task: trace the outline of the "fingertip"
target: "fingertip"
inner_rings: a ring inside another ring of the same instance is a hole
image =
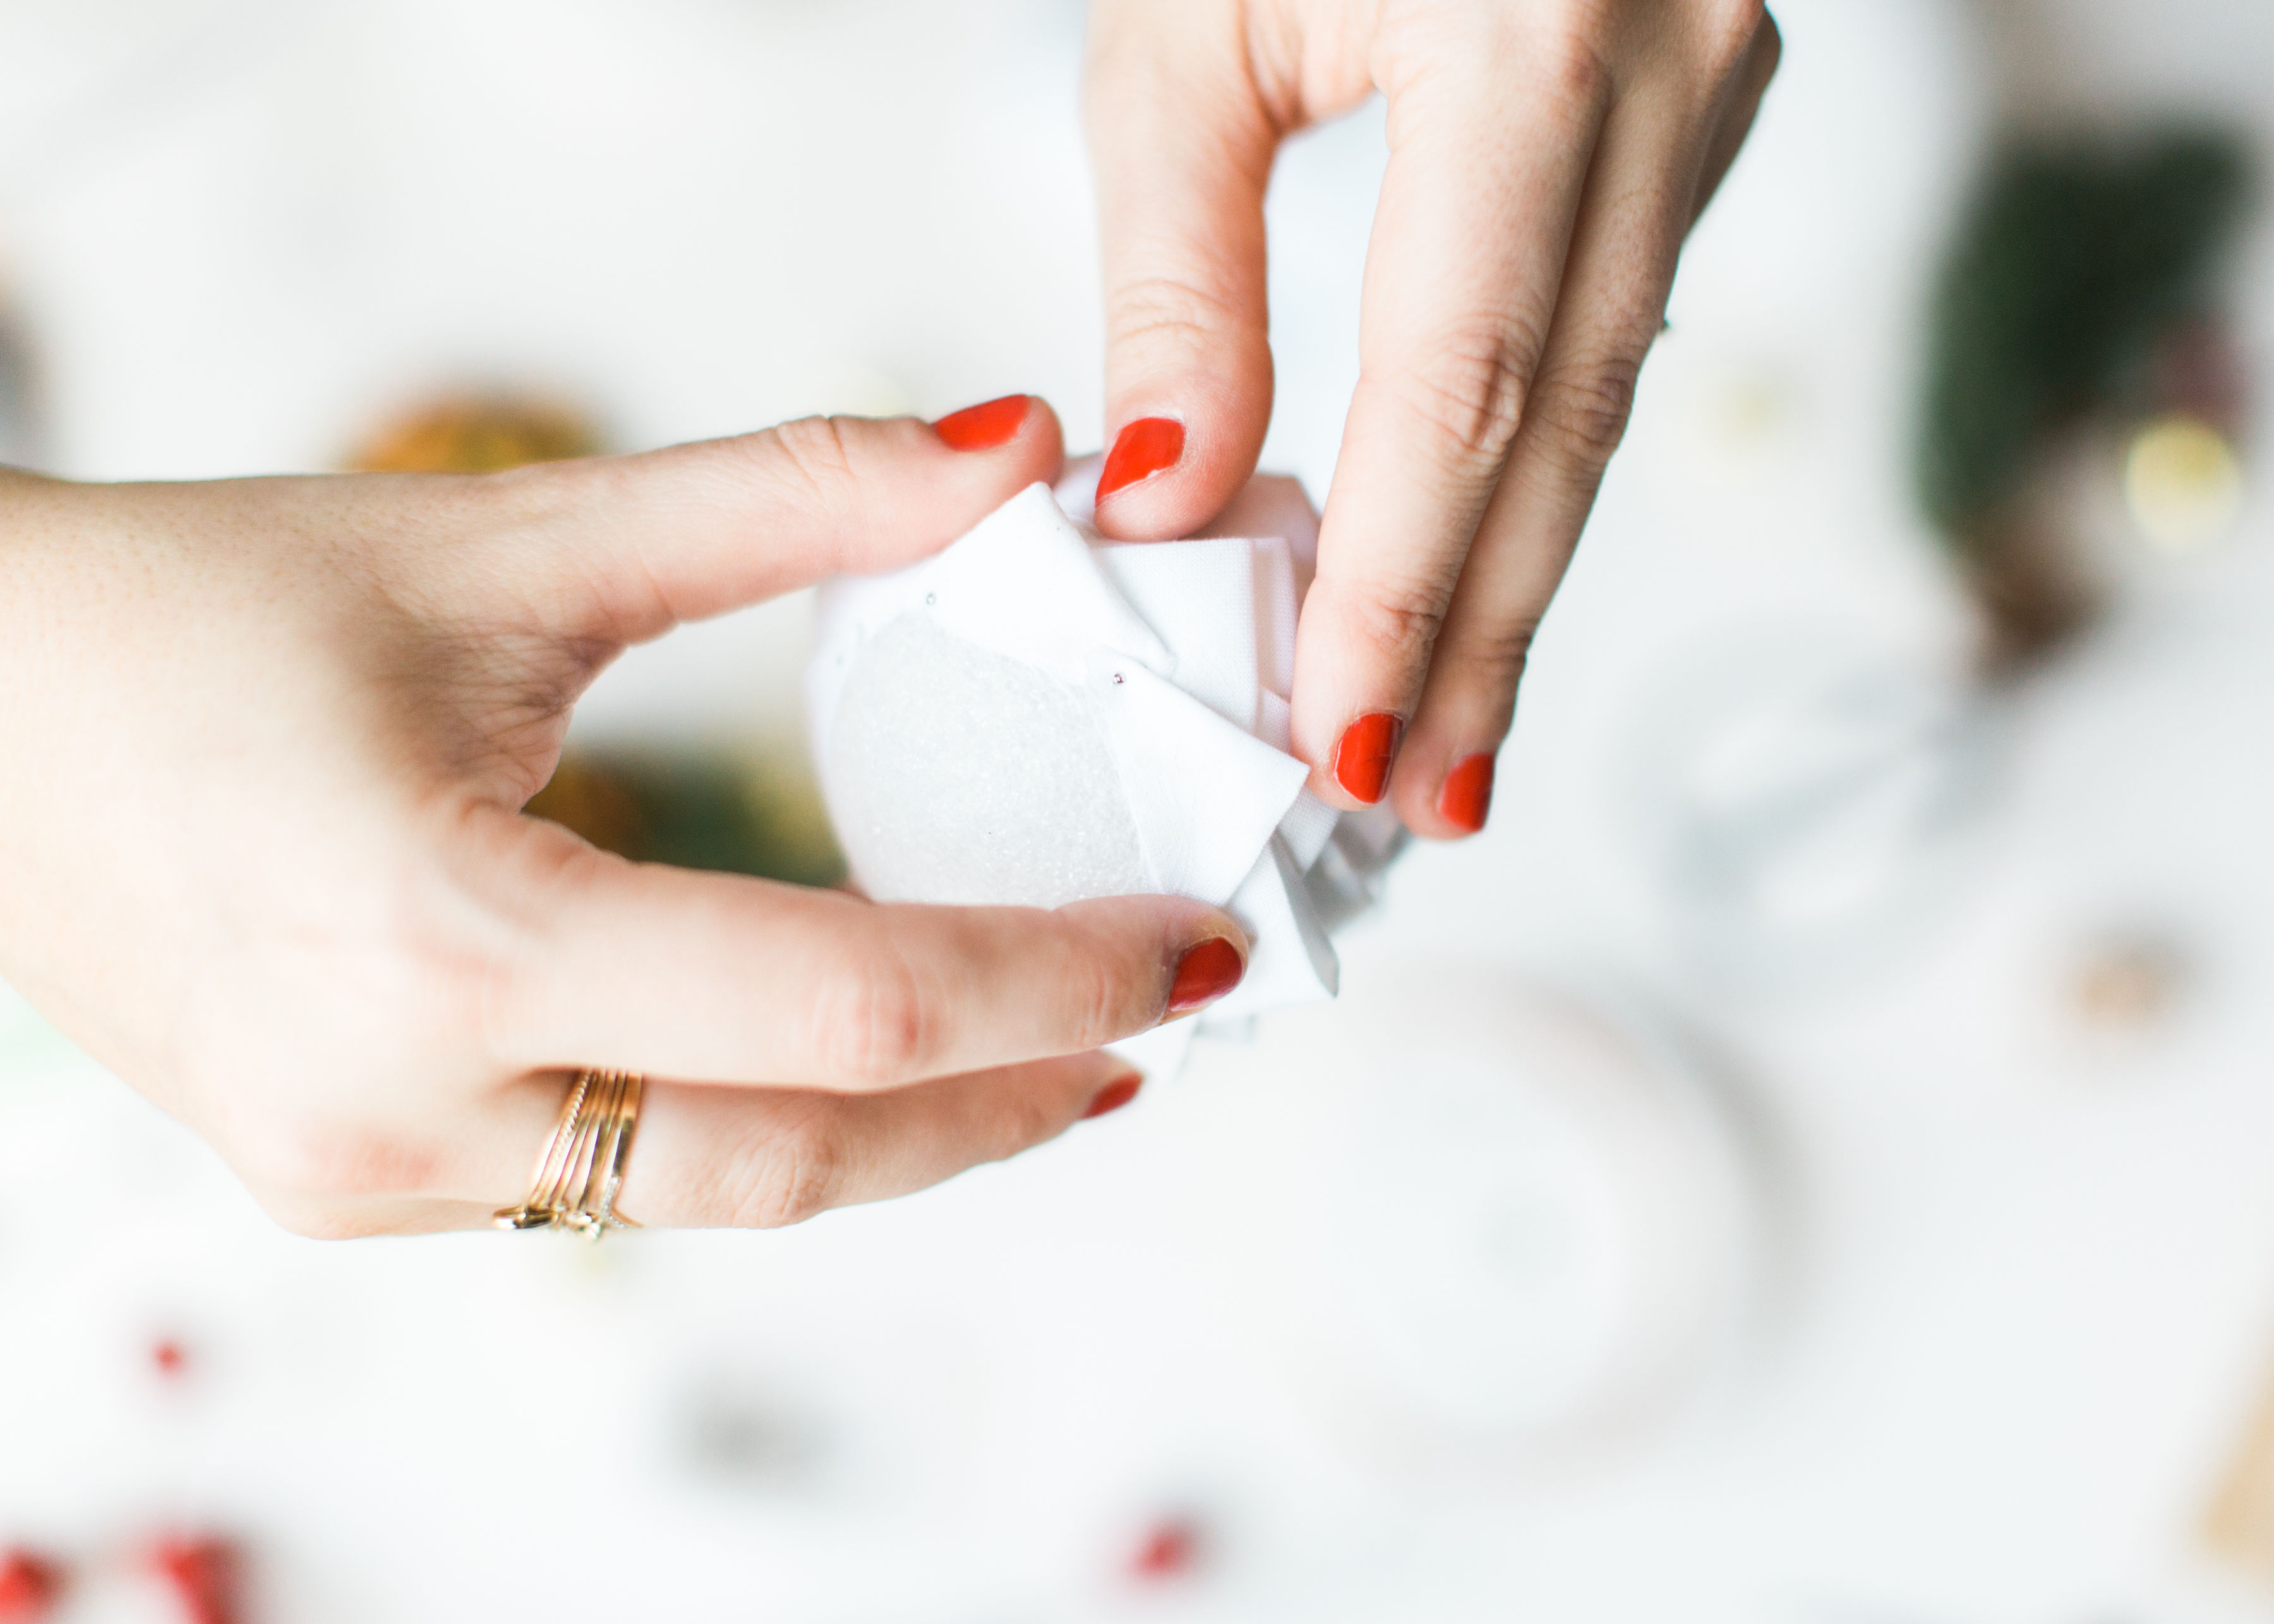
[[[1493,752],[1475,751],[1458,758],[1441,779],[1434,811],[1462,834],[1481,833],[1489,815],[1497,761]]]
[[[1131,488],[1176,472],[1187,444],[1187,432],[1182,418],[1170,415],[1151,415],[1136,418],[1122,425],[1104,455],[1093,501],[1101,507]]]
[[[1243,981],[1248,963],[1248,946],[1244,933],[1212,935],[1183,951],[1171,978],[1163,1019],[1171,1019],[1200,1011],[1226,996]]]
[[[1096,490],[1096,527],[1108,538],[1123,541],[1175,540],[1198,534],[1239,494],[1254,471],[1262,438],[1260,430],[1224,428],[1230,414],[1205,407],[1198,410],[1173,403],[1118,413]]]
[[[957,465],[995,472],[1008,466],[1020,486],[1039,480],[1053,483],[1062,471],[1065,461],[1063,431],[1053,408],[1041,395],[1015,393],[951,411],[926,425],[940,445],[954,454]]]
[[[1429,752],[1426,759],[1411,750],[1400,763],[1392,793],[1402,822],[1418,837],[1449,842],[1472,837],[1483,831],[1489,817],[1496,765],[1495,754],[1489,750]]]
[[[1129,1071],[1121,1073],[1097,1091],[1080,1114],[1080,1120],[1089,1120],[1110,1114],[1128,1105],[1135,1099],[1145,1080],[1141,1071]]]
[[[1171,894],[1140,893],[1080,900],[1061,906],[1053,912],[1087,933],[1128,940],[1149,936],[1160,949],[1162,965],[1172,964],[1186,948],[1211,936],[1232,939],[1244,955],[1252,944],[1240,924],[1224,910],[1189,898]]]
[[[1015,437],[1032,407],[1031,398],[1020,394],[1003,396],[951,412],[930,424],[935,433],[952,450],[965,452],[990,450],[999,447]]]

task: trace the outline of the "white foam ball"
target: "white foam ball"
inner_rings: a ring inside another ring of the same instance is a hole
[[[1079,691],[1035,666],[954,635],[913,612],[893,620],[862,646],[838,702],[825,760],[838,832],[855,872],[875,895],[929,903],[1054,906],[1081,898],[1134,893],[1148,888],[1138,834],[1101,722]]]

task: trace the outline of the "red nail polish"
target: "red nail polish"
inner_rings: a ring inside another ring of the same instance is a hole
[[[1141,1074],[1129,1073],[1109,1084],[1098,1093],[1082,1114],[1082,1121],[1101,1116],[1125,1107],[1135,1098],[1144,1081]]]
[[[1186,438],[1185,425],[1172,418],[1149,417],[1135,420],[1123,427],[1104,462],[1095,499],[1099,504],[1112,494],[1173,466],[1181,457]]]
[[[1246,965],[1239,950],[1228,939],[1218,937],[1203,942],[1187,951],[1178,966],[1171,991],[1167,1013],[1170,1018],[1189,1012],[1214,1001],[1231,990],[1244,976]]]
[[[1471,833],[1482,831],[1488,813],[1496,761],[1492,754],[1480,752],[1463,758],[1447,773],[1438,801],[1438,812],[1449,822]]]
[[[1029,396],[1013,394],[953,412],[932,425],[935,432],[952,448],[961,452],[997,448],[1014,438],[1028,412]]]
[[[1331,771],[1337,781],[1346,793],[1366,805],[1379,801],[1386,788],[1403,725],[1399,718],[1385,712],[1364,715],[1347,727],[1337,744]]]
[[[0,1552],[0,1624],[29,1624],[49,1617],[61,1597],[64,1583],[62,1568],[31,1552],[20,1548]]]

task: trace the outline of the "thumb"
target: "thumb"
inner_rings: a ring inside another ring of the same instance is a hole
[[[659,636],[675,624],[719,614],[837,575],[888,572],[941,549],[1029,483],[1055,479],[1064,462],[1061,432],[1053,411],[1039,396],[1010,396],[938,420],[809,417],[745,435],[631,455],[530,467],[486,481],[499,500],[494,543],[506,568],[553,631],[625,644]]]
[[[1273,379],[1268,330],[1263,197],[1278,136],[1250,74],[1236,6],[1167,6],[1154,0],[1096,6],[1088,66],[1088,118],[1099,203],[1107,320],[1106,386],[1109,451],[1098,492],[1098,529],[1123,540],[1192,535],[1233,498],[1254,470],[1270,416]]]

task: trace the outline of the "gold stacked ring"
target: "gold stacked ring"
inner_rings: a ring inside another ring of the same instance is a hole
[[[536,1168],[530,1194],[520,1206],[499,1210],[493,1216],[497,1228],[511,1229],[546,1228],[572,1230],[597,1242],[608,1229],[636,1229],[642,1226],[614,1210],[638,1121],[644,1088],[644,1076],[635,1072],[587,1070],[578,1072]]]

